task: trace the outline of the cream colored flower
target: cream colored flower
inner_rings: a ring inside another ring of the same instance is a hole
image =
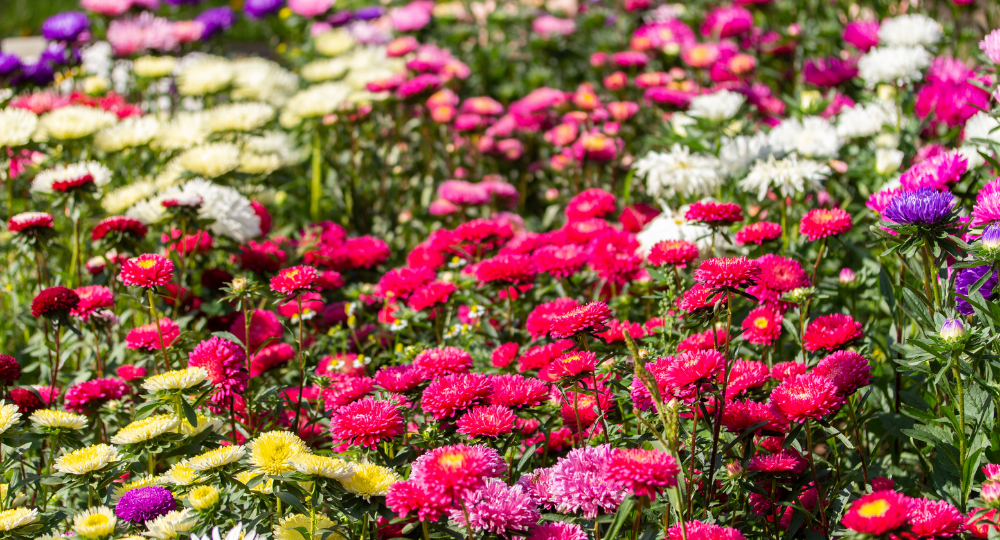
[[[249,460],[252,465],[268,474],[275,475],[294,470],[289,463],[287,459],[300,454],[309,453],[309,449],[301,439],[292,433],[284,431],[272,431],[260,435],[249,444],[251,454]]]
[[[190,531],[197,523],[197,515],[190,509],[186,509],[179,510],[175,510],[151,520],[146,523],[147,531],[142,535],[162,540],[167,540],[179,537],[180,533]]]
[[[84,475],[102,469],[112,462],[119,460],[118,450],[114,447],[106,444],[98,444],[74,451],[57,458],[54,465],[55,469],[65,474]]]
[[[103,506],[93,508],[90,508],[79,513],[73,518],[73,529],[76,534],[89,540],[94,540],[107,537],[113,534],[118,519],[110,508]]]
[[[117,434],[110,439],[110,442],[117,445],[134,444],[148,441],[168,432],[175,431],[179,424],[179,420],[175,415],[169,414],[161,414],[134,421],[119,430]]]
[[[354,466],[346,461],[340,459],[324,456],[319,456],[311,454],[299,454],[288,459],[288,463],[297,471],[304,474],[339,480],[343,481],[348,479],[355,474]]]
[[[87,416],[48,409],[42,409],[36,411],[29,417],[31,421],[44,427],[50,428],[80,430],[87,425],[88,421]]]
[[[338,28],[320,34],[314,38],[314,42],[316,51],[326,56],[338,56],[350,50],[355,44],[355,39],[347,29],[343,28]]]
[[[170,371],[162,374],[149,377],[142,383],[141,387],[150,392],[154,392],[166,390],[181,390],[193,387],[207,379],[208,375],[207,371],[201,367],[196,367]]]
[[[207,124],[207,116],[204,111],[197,112],[182,112],[177,114],[169,121],[162,123],[150,144],[152,148],[160,150],[175,150],[189,148],[204,143],[210,133]]]
[[[368,500],[371,496],[384,496],[392,485],[399,481],[398,475],[391,469],[370,463],[359,463],[354,465],[355,473],[350,479],[340,481],[345,489]]]
[[[207,57],[183,68],[177,78],[177,89],[180,94],[190,96],[216,93],[226,88],[232,81],[235,75],[233,67],[227,59],[216,57]]]
[[[282,160],[277,154],[262,154],[242,153],[240,157],[240,163],[236,171],[248,174],[269,174],[282,166]]]
[[[231,95],[234,100],[251,100],[265,102],[277,107],[282,107],[299,88],[299,80],[297,76],[274,62],[258,57],[249,57],[232,61],[235,73]]]
[[[206,112],[208,129],[213,132],[236,131],[252,131],[260,128],[275,117],[275,108],[265,103],[255,102],[239,102],[218,106]]]
[[[0,435],[7,431],[8,429],[19,421],[22,415],[19,412],[18,406],[13,404],[6,404],[0,401]]]
[[[22,492],[14,494],[13,500],[6,504],[8,508],[11,508],[23,505],[28,499],[27,495]],[[9,490],[9,484],[3,483],[5,484],[0,484],[0,501],[6,501]]]
[[[158,476],[152,476],[144,475],[134,480],[115,486],[112,492],[112,500],[116,502],[126,493],[135,489],[152,486],[159,486],[164,484],[166,480],[164,477]]]
[[[34,113],[27,110],[16,108],[5,108],[0,111],[0,148],[21,146],[29,142],[38,125],[39,121],[38,116]]]
[[[188,496],[188,501],[191,506],[197,510],[203,511],[212,508],[218,503],[220,494],[218,489],[212,486],[201,486],[192,490]]]
[[[248,470],[246,471],[242,471],[235,476],[236,480],[244,484],[249,486],[250,482],[255,478],[262,477],[261,481],[249,489],[265,495],[269,495],[273,493],[273,479],[267,478],[265,473],[263,471],[255,470]]]
[[[217,418],[213,418],[199,413],[196,418],[197,424],[196,426],[192,426],[191,424],[186,418],[182,419],[181,431],[184,435],[193,436],[200,434],[207,429],[216,430],[222,426],[222,422]]]
[[[333,58],[319,59],[308,63],[301,68],[302,77],[307,81],[312,82],[322,82],[337,79],[343,76],[347,73],[349,66],[345,58]]]
[[[100,130],[116,124],[118,119],[115,114],[96,108],[78,105],[73,105],[49,111],[41,117],[39,123],[39,129],[45,136],[60,140],[79,139],[93,134]]]
[[[14,508],[0,512],[0,530],[5,532],[14,530],[20,527],[34,523],[38,520],[38,509]]]
[[[208,471],[240,460],[247,453],[243,446],[231,446],[223,446],[203,453],[188,460],[188,467],[196,471]]]
[[[192,148],[184,152],[179,158],[180,164],[188,171],[209,178],[214,178],[236,169],[240,163],[240,152],[238,147],[232,144],[220,142],[208,144]]]
[[[151,196],[156,192],[156,188],[151,182],[145,181],[140,181],[130,185],[124,186],[108,193],[102,198],[101,203],[102,208],[110,214],[115,215],[120,214],[140,201]]]
[[[186,486],[195,483],[198,479],[198,473],[188,466],[188,460],[183,460],[173,465],[169,471],[164,475],[164,479],[169,483],[180,486]]]
[[[312,517],[301,514],[293,514],[283,518],[273,527],[274,540],[318,540],[325,537],[319,531],[325,529],[333,529],[336,523],[322,514],[317,514]],[[335,532],[332,532],[324,538],[328,540],[341,540],[345,537]],[[304,536],[298,529],[302,528],[309,532],[308,536]]]
[[[115,152],[148,144],[158,132],[160,125],[159,121],[153,116],[138,116],[124,119],[116,125],[102,130],[95,136],[94,143],[100,149],[106,152]]]
[[[174,70],[177,64],[176,58],[169,56],[161,56],[157,57],[151,56],[144,56],[135,59],[133,62],[133,71],[138,77],[153,78],[157,78],[164,77],[171,74]]]
[[[289,100],[284,109],[279,120],[284,127],[293,127],[298,124],[304,119],[317,118],[335,112],[351,93],[351,87],[341,83],[324,83],[322,84],[314,85],[298,93]]]

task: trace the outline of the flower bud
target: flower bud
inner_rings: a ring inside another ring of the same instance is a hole
[[[743,473],[743,469],[741,463],[738,461],[733,461],[728,463],[726,467],[728,476],[732,479],[739,478]]]
[[[248,282],[247,282],[246,278],[239,277],[241,278],[236,278],[231,282],[231,286],[232,290],[236,293],[241,293],[245,291],[247,287]]]
[[[1000,225],[992,224],[985,229],[981,239],[983,248],[992,251],[1000,248]]]
[[[559,197],[559,190],[555,188],[551,188],[545,191],[545,198],[547,202],[552,202],[556,201]]]
[[[982,471],[988,480],[995,481],[1000,480],[1000,465],[996,464],[987,464],[982,467]]]
[[[855,284],[857,278],[856,274],[852,269],[848,268],[843,268],[840,272],[839,277],[840,285],[847,286]]]
[[[903,152],[897,149],[887,149],[881,148],[876,151],[876,162],[875,169],[878,174],[887,176],[893,174],[900,168],[904,156]]]
[[[814,110],[822,99],[822,95],[819,91],[813,90],[808,90],[801,93],[800,100],[800,109],[804,112],[810,112]]]
[[[873,492],[891,490],[894,488],[894,481],[888,478],[884,477],[877,477],[871,480],[871,486]]]
[[[966,337],[967,333],[961,320],[949,318],[943,323],[939,332],[940,338],[947,343],[956,343],[962,341]]]
[[[1000,499],[1000,483],[992,481],[986,481],[980,491],[980,498],[986,503],[990,505],[996,505]]]

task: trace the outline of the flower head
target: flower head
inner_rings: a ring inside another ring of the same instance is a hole
[[[90,508],[79,513],[73,517],[73,529],[78,535],[90,540],[105,538],[113,534],[117,522],[117,518],[112,510],[104,506],[98,506],[100,507]]]
[[[150,392],[178,390],[184,390],[196,386],[209,377],[208,373],[203,367],[192,367],[190,368],[170,371],[162,374],[151,376],[142,383],[141,387]]]
[[[761,221],[747,225],[735,234],[735,242],[740,245],[754,244],[761,245],[766,242],[772,241],[781,237],[782,231],[780,224],[765,221]]]
[[[996,270],[992,270],[988,264],[959,270],[955,279],[956,305],[956,310],[965,315],[971,315],[975,313],[974,309],[970,303],[956,295],[962,295],[969,296],[972,292],[971,288],[986,275],[990,274],[978,291],[982,295],[984,299],[989,300],[996,298],[995,290],[1000,279],[1000,274]]]
[[[756,284],[761,273],[761,267],[758,262],[744,257],[719,257],[703,261],[693,276],[694,280],[710,288],[731,288],[735,289],[742,288]]]
[[[53,228],[53,219],[52,215],[42,212],[24,212],[11,217],[8,223],[8,230],[12,233],[26,236],[39,234],[49,231]]]
[[[432,348],[419,353],[414,359],[412,365],[426,378],[431,378],[443,375],[468,372],[472,365],[472,356],[467,352],[457,347]]]
[[[403,417],[394,404],[388,401],[381,401],[368,397],[349,404],[335,411],[330,420],[330,430],[335,440],[340,440],[355,446],[360,446],[372,449],[376,448],[379,442],[392,439],[402,434],[404,430]]]
[[[831,379],[837,387],[842,396],[848,396],[852,394],[859,388],[867,385],[871,378],[869,360],[858,353],[853,351],[837,351],[823,359],[816,365],[812,372],[816,374],[823,375]]]
[[[177,324],[172,320],[166,317],[162,317],[157,321],[131,329],[126,336],[126,345],[128,349],[136,350],[140,349],[151,350],[158,350],[164,348],[170,348],[180,335],[180,330]]]
[[[171,260],[161,255],[153,254],[144,254],[123,263],[118,279],[127,286],[134,286],[149,288],[165,285],[173,279],[174,265]]]
[[[953,195],[949,192],[943,192],[930,188],[922,188],[916,191],[906,191],[893,198],[882,214],[883,218],[892,222],[907,225],[915,225],[927,227],[936,225],[947,219],[956,203]]]
[[[618,449],[613,452],[608,470],[608,475],[616,481],[626,485],[630,493],[636,496],[648,496],[652,501],[664,489],[677,485],[678,464],[672,456],[659,450],[630,449]]]
[[[220,493],[217,487],[211,486],[200,486],[190,491],[188,495],[188,502],[195,510],[204,511],[211,509],[218,503]]]
[[[512,533],[526,532],[539,521],[540,517],[536,504],[521,485],[507,486],[501,479],[490,479],[484,486],[467,494],[463,503],[472,509],[466,512],[454,507],[450,513],[453,521],[459,525],[476,532],[488,531],[506,538]]]
[[[31,313],[36,318],[43,317],[62,320],[69,314],[71,310],[77,307],[80,301],[79,296],[71,289],[60,286],[57,286],[44,289],[37,294],[32,301],[31,306]]]
[[[800,223],[800,233],[806,236],[810,241],[814,241],[831,236],[837,236],[851,230],[853,226],[850,214],[843,210],[838,208],[832,209],[814,209],[805,214]]]
[[[7,532],[12,531],[21,527],[35,523],[38,519],[38,510],[25,508],[21,507],[0,511],[0,531]]]
[[[491,437],[495,438],[513,431],[516,418],[514,414],[509,408],[499,405],[489,405],[472,408],[456,422],[458,432],[466,434],[471,438],[480,437]]]
[[[744,219],[741,207],[734,203],[722,203],[711,201],[697,201],[691,204],[684,217],[688,220],[703,223],[710,226],[724,226],[739,222]]]
[[[453,417],[458,412],[479,404],[486,400],[492,391],[492,386],[488,376],[478,373],[445,375],[436,379],[424,390],[421,401],[422,409],[436,420]]]
[[[906,522],[912,503],[906,496],[894,491],[889,490],[885,491],[879,491],[866,495],[854,501],[843,518],[843,525],[856,532],[875,535],[880,535],[900,529]]]
[[[346,490],[367,500],[376,496],[385,496],[393,485],[399,482],[399,477],[391,469],[370,463],[359,463],[354,465],[354,475],[340,482]]]
[[[209,471],[239,461],[246,453],[245,447],[238,445],[227,445],[204,452],[187,460],[187,467],[197,472]]]
[[[803,336],[804,348],[812,352],[822,349],[832,351],[855,339],[863,336],[862,325],[847,315],[837,313],[819,317],[809,323]]]
[[[114,447],[106,444],[99,444],[70,452],[56,459],[54,466],[56,470],[65,474],[82,475],[101,470],[112,462],[119,460],[118,450]]]
[[[0,354],[0,383],[7,385],[10,385],[16,382],[21,376],[21,366],[14,357],[7,355]]]
[[[818,420],[823,416],[839,408],[842,403],[837,387],[831,379],[823,375],[810,373],[799,375],[785,381],[773,390],[771,396],[772,409],[776,416],[795,422],[801,423],[811,419]]]
[[[243,347],[231,341],[215,336],[198,344],[189,355],[189,368],[203,368],[208,374],[209,381],[217,388],[216,392],[211,399],[216,403],[221,403],[224,398],[229,398],[240,393],[246,388],[248,377],[245,368],[245,353]]]
[[[665,265],[674,265],[682,268],[697,259],[700,253],[697,245],[686,240],[665,240],[653,245],[648,256],[648,260],[650,264],[658,266]]]
[[[33,422],[46,428],[55,429],[64,429],[77,430],[81,429],[88,424],[88,418],[83,415],[70,413],[48,409],[42,409],[32,412],[29,418]]]
[[[155,415],[134,421],[122,428],[110,439],[110,442],[117,445],[124,445],[142,443],[153,439],[165,433],[176,430],[180,424],[180,420],[175,415],[162,414],[160,415]]]
[[[302,440],[294,434],[286,431],[270,431],[260,435],[249,444],[250,454],[249,463],[266,474],[275,475],[294,470],[288,460],[293,456],[310,452]]]
[[[607,476],[614,452],[607,444],[595,447],[585,447],[573,449],[552,468],[549,487],[554,502],[558,511],[564,513],[581,512],[586,519],[593,519],[600,513],[614,512],[625,498],[626,490]]]
[[[273,277],[270,282],[271,290],[282,295],[288,296],[312,289],[319,277],[316,269],[310,266],[303,265],[282,269],[277,276]]]
[[[603,302],[595,301],[560,314],[549,317],[549,334],[555,338],[569,338],[580,332],[598,330],[612,315],[610,308]]]
[[[332,540],[342,540],[343,537],[335,533],[329,535],[321,534],[315,531],[334,528],[336,523],[324,515],[318,514],[312,516],[301,514],[293,514],[280,519],[273,527],[274,540],[318,540],[325,538]],[[307,531],[309,535],[303,535],[299,529]]]
[[[779,338],[781,334],[783,317],[780,312],[766,306],[762,306],[752,310],[742,324],[744,339],[751,343],[759,345],[770,345]]]
[[[294,469],[302,474],[338,480],[342,481],[351,478],[355,473],[355,469],[353,465],[343,460],[326,456],[319,456],[312,454],[301,453],[288,458],[288,462]]]

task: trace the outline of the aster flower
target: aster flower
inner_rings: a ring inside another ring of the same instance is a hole
[[[326,456],[319,456],[311,454],[298,454],[288,458],[288,463],[298,472],[306,475],[332,479],[342,481],[350,479],[356,473],[353,465],[343,460]]]
[[[1000,219],[1000,178],[989,182],[978,192],[976,202],[972,214],[971,227],[976,228],[982,227]]]
[[[36,318],[43,317],[60,321],[65,321],[71,310],[77,307],[80,301],[79,297],[73,290],[60,286],[56,286],[44,289],[37,294],[33,299],[31,303],[31,310],[32,316]]]
[[[300,438],[290,432],[282,431],[271,431],[262,434],[249,443],[250,456],[249,463],[256,468],[269,475],[278,475],[285,472],[290,472],[295,469],[287,462],[289,458],[298,454],[309,453],[307,446]]]
[[[393,403],[386,401],[378,401],[369,397],[349,404],[334,412],[330,420],[330,430],[335,440],[345,441],[353,446],[361,446],[372,449],[376,448],[379,442],[392,439],[404,433],[404,425],[402,416]]]
[[[18,405],[6,403],[0,401],[0,436],[15,424],[18,423],[22,415],[19,411]]]
[[[784,427],[773,414],[769,405],[764,403],[759,403],[748,400],[744,401],[734,400],[726,404],[723,411],[722,424],[729,432],[740,433],[762,422],[766,424],[758,428],[779,432],[783,431]]]
[[[200,486],[190,491],[187,498],[189,503],[195,510],[206,511],[214,507],[219,501],[219,489],[213,486]],[[218,530],[216,526],[216,531]]]
[[[956,203],[954,196],[949,192],[943,192],[928,188],[922,188],[916,191],[905,191],[893,199],[882,214],[884,220],[904,225],[915,225],[921,228],[933,228],[949,218]]]
[[[73,289],[79,299],[78,305],[71,310],[71,314],[75,317],[79,318],[85,322],[89,320],[90,315],[101,309],[113,307],[114,303],[113,295],[108,287],[100,285],[86,286]]]
[[[592,373],[597,367],[597,359],[596,354],[584,351],[575,351],[566,353],[557,357],[551,361],[543,372],[553,380],[558,379],[571,379],[588,373]]]
[[[82,415],[47,409],[42,409],[32,412],[29,418],[32,422],[49,429],[61,429],[78,430],[84,428],[88,423],[88,418]]]
[[[921,46],[883,46],[872,49],[860,58],[858,63],[859,75],[865,82],[866,86],[873,87],[881,83],[887,83],[898,85],[919,81],[922,77],[921,71],[929,66],[931,59],[931,54]]]
[[[270,286],[272,291],[282,295],[289,296],[306,291],[311,290],[318,278],[318,274],[315,268],[304,265],[282,269],[277,276],[271,278]]]
[[[642,158],[636,161],[634,167],[637,176],[647,178],[647,192],[656,197],[670,198],[678,194],[687,197],[705,196],[713,192],[723,182],[720,173],[722,165],[716,157],[705,154],[692,154],[690,148],[676,143],[670,148],[669,153],[650,152]]]
[[[145,380],[141,386],[146,390],[150,392],[184,390],[196,386],[209,377],[208,371],[201,367],[193,367],[179,370],[175,370],[152,376]]]
[[[525,533],[539,521],[540,517],[536,504],[520,485],[508,486],[501,480],[491,479],[482,487],[467,494],[464,499],[464,506],[469,508],[468,513],[454,507],[450,512],[450,517],[458,525],[474,532],[488,531],[509,539],[511,533]]]
[[[490,405],[473,408],[457,420],[458,432],[466,434],[471,438],[482,437],[490,437],[495,438],[513,431],[516,418],[512,411],[506,407],[499,405]]]
[[[800,223],[799,231],[811,241],[814,241],[831,236],[837,236],[851,230],[853,226],[850,214],[839,208],[832,209],[813,209],[803,216]]]
[[[398,475],[391,469],[370,463],[355,463],[354,468],[354,475],[347,479],[341,480],[342,486],[349,492],[363,498],[367,501],[372,497],[386,496],[392,487],[400,481]]]
[[[38,510],[33,508],[31,509],[20,507],[22,508],[14,508],[0,511],[0,531],[6,532],[13,531],[17,529],[34,523],[38,521]]]
[[[224,399],[229,398],[240,393],[246,388],[248,376],[245,370],[245,353],[243,348],[234,342],[218,337],[213,337],[198,344],[189,355],[189,368],[203,368],[208,374],[210,381],[217,389],[211,400],[218,405]]]
[[[681,540],[686,537],[687,540],[744,540],[743,536],[737,529],[696,521],[689,521],[685,523],[685,529],[683,532],[681,526],[677,525],[670,527],[666,540]]]
[[[180,421],[177,417],[171,414],[163,414],[159,415],[155,415],[134,421],[122,428],[110,439],[110,442],[116,445],[125,445],[142,443],[154,439],[162,434],[174,431],[179,427]]]
[[[989,273],[990,275],[978,290],[985,300],[992,300],[997,297],[995,290],[1000,279],[1000,272],[993,270],[987,265],[972,267],[959,270],[955,279],[956,303],[956,310],[965,315],[973,315],[975,311],[970,303],[957,295],[962,295],[967,296],[972,293],[971,288]]]
[[[776,453],[769,455],[758,454],[751,459],[747,466],[747,470],[753,472],[759,472],[776,475],[781,474],[795,475],[800,474],[806,469],[807,461],[799,452],[791,448],[786,448]]]
[[[761,269],[760,279],[758,284],[747,288],[747,292],[757,298],[760,303],[765,304],[777,309],[785,309],[786,303],[779,301],[782,295],[798,288],[809,287],[811,283],[809,275],[797,260],[769,253],[757,259]]]
[[[630,493],[636,496],[648,496],[652,501],[664,489],[677,485],[678,464],[672,456],[659,450],[630,449],[615,449],[612,455],[607,474],[615,481],[625,485]]]
[[[761,306],[752,310],[751,311],[741,325],[744,331],[743,335],[744,339],[751,343],[759,345],[770,345],[780,337],[782,328],[782,321],[783,317],[781,313],[765,306]]]
[[[64,398],[67,409],[72,412],[81,413],[92,413],[107,401],[120,399],[129,393],[129,387],[123,380],[112,378],[101,378],[76,384],[67,389]]]
[[[390,486],[386,495],[386,506],[400,518],[405,518],[414,511],[421,522],[430,521],[437,521],[444,512],[448,510],[450,501],[444,496],[431,490],[428,486],[413,480],[396,482]]]
[[[94,540],[109,537],[114,531],[117,522],[117,518],[112,510],[104,506],[99,506],[77,513],[73,518],[73,531],[80,536],[89,540]]]
[[[483,486],[489,478],[499,477],[506,468],[504,460],[495,450],[482,445],[470,446],[462,444],[457,444],[436,448],[421,456],[412,464],[410,480],[424,484],[432,491],[451,498],[460,497]]]
[[[587,540],[588,538],[585,532],[577,524],[564,522],[553,522],[541,524],[533,528],[526,540]]]
[[[8,107],[0,110],[0,147],[13,148],[27,144],[30,140],[38,124],[38,116],[33,112],[20,108]]]
[[[187,460],[187,467],[195,471],[201,472],[210,471],[238,461],[247,454],[243,446],[237,445],[224,446],[204,452]]]
[[[869,360],[858,353],[853,351],[837,351],[823,359],[815,367],[811,373],[822,375],[831,379],[837,387],[842,396],[848,396],[852,394],[859,388],[868,384],[871,378],[870,372],[871,370]]]
[[[21,236],[37,236],[52,230],[53,225],[53,219],[52,215],[42,212],[23,212],[10,218],[7,225],[10,232]]]
[[[432,378],[444,375],[458,373],[467,373],[472,366],[472,356],[467,352],[457,347],[432,348],[419,353],[414,359],[412,364],[426,378]]]
[[[742,209],[736,203],[720,203],[712,201],[696,201],[690,205],[684,217],[688,220],[703,223],[709,226],[725,226],[742,221],[743,217]]]
[[[990,60],[995,64],[1000,64],[1000,31],[996,30],[994,30],[982,39],[979,43],[979,47]]]
[[[805,192],[807,188],[820,189],[822,180],[831,174],[831,169],[825,164],[808,159],[802,159],[793,154],[777,161],[773,155],[768,156],[767,160],[758,160],[753,166],[745,178],[739,181],[740,188],[751,193],[756,192],[759,200],[763,200],[769,191],[774,191],[785,197],[794,197]]]
[[[684,240],[665,240],[653,245],[647,258],[649,263],[657,266],[666,265],[673,265],[683,268],[698,258],[700,254],[697,244]]]
[[[549,317],[549,324],[548,333],[555,338],[569,338],[581,332],[599,330],[605,321],[611,318],[612,314],[610,309],[604,302],[596,301]]]
[[[421,401],[421,406],[424,411],[432,415],[435,420],[440,420],[452,417],[458,412],[472,407],[485,401],[493,390],[488,376],[478,373],[445,375],[436,379],[424,390]]]
[[[949,537],[959,534],[965,522],[965,517],[951,503],[942,500],[936,501],[920,498],[910,499],[910,508],[907,516],[911,527],[910,532],[918,538],[938,538]]]
[[[914,165],[900,176],[900,184],[905,191],[916,191],[922,188],[932,188],[936,190],[947,190],[949,185],[957,183],[963,174],[968,170],[969,164],[968,159],[960,153],[961,152],[947,152],[929,158]]]
[[[128,349],[135,350],[159,350],[163,348],[170,348],[180,336],[180,330],[177,324],[172,320],[165,317],[159,318],[159,325],[155,322],[133,328],[129,332],[126,336],[126,345]]]
[[[741,245],[753,244],[762,245],[763,243],[775,240],[781,237],[782,229],[780,224],[764,221],[748,224],[735,234],[735,240],[736,244]]]
[[[174,265],[170,259],[156,254],[144,254],[135,258],[127,260],[122,265],[119,275],[119,280],[127,286],[134,286],[149,288],[165,285],[173,279]]]
[[[20,377],[21,373],[21,366],[14,357],[8,355],[0,354],[0,384],[10,385],[17,381]]]
[[[803,374],[787,380],[774,389],[771,395],[771,403],[774,414],[780,418],[799,423],[812,419],[817,420],[840,407],[842,403],[837,386],[828,377],[817,374]]]
[[[78,189],[85,189],[89,187],[102,187],[110,182],[111,171],[101,163],[94,161],[63,165],[43,171],[36,176],[32,183],[32,191],[41,193],[68,192]]]
[[[912,504],[911,499],[900,493],[890,490],[886,491],[879,491],[865,495],[853,502],[843,518],[842,525],[854,531],[866,534],[879,535],[896,531],[906,524]]]
[[[905,14],[883,20],[878,31],[879,42],[889,46],[932,46],[939,41],[943,33],[941,24],[925,15],[917,14]]]
[[[761,267],[756,261],[741,257],[730,258],[720,257],[703,261],[699,267],[694,273],[693,279],[706,287],[714,289],[725,288],[737,289],[756,284],[761,273]]]
[[[857,322],[847,315],[836,313],[830,315],[818,317],[809,323],[803,336],[804,348],[812,352],[824,349],[832,351],[855,339],[863,336],[861,323]]]
[[[548,399],[549,391],[549,385],[537,379],[511,374],[490,376],[490,383],[493,391],[489,394],[489,400],[491,404],[507,407],[531,407],[539,405]]]
[[[105,444],[99,444],[79,449],[63,455],[56,459],[53,467],[61,473],[76,475],[86,475],[102,469],[111,463],[119,460],[119,454],[115,447]]]
[[[729,301],[731,293],[721,293],[716,289],[709,287],[702,283],[696,283],[691,289],[687,290],[677,302],[677,306],[684,311],[691,313],[701,313],[707,310],[711,310],[718,303],[724,303]]]
[[[163,515],[146,522],[147,531],[144,535],[161,540],[170,540],[179,536],[179,533],[190,531],[197,523],[197,515],[190,509],[186,508],[184,509],[171,511]]]
[[[564,457],[559,459],[557,463],[552,469],[549,488],[558,511],[562,513],[572,513],[581,512],[585,519],[595,519],[599,513],[613,513],[624,499],[626,491],[615,482],[608,479],[607,472],[613,456],[613,451],[608,444],[595,447],[586,447],[573,449]]]
[[[534,251],[531,256],[531,263],[538,273],[546,273],[558,279],[562,279],[577,273],[587,260],[589,255],[586,249],[582,246],[571,244],[558,246],[554,245],[543,246]]]

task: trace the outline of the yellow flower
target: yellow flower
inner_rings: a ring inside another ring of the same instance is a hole
[[[117,518],[111,509],[104,506],[88,509],[77,514],[73,519],[73,529],[78,535],[88,539],[97,539],[109,536],[113,533],[117,522]]]
[[[190,368],[170,371],[159,375],[155,375],[146,379],[141,386],[149,392],[155,392],[163,390],[181,390],[193,387],[208,378],[208,372],[202,367]]]
[[[219,502],[219,490],[211,486],[201,486],[192,490],[188,496],[188,501],[193,508],[204,511],[213,507]]]
[[[188,467],[196,471],[206,471],[220,467],[237,461],[243,457],[246,452],[243,446],[224,446],[203,453],[197,456],[190,458],[188,462]]]
[[[223,424],[218,418],[211,418],[202,414],[197,414],[197,427],[191,425],[191,424],[186,418],[182,419],[181,432],[186,435],[191,436],[197,435],[208,429],[216,430]]]
[[[399,477],[391,469],[370,463],[354,464],[355,475],[349,479],[340,481],[345,489],[368,500],[371,496],[385,496],[390,486],[399,481]]]
[[[304,474],[339,480],[345,480],[354,475],[354,469],[353,465],[343,460],[330,457],[307,454],[300,454],[287,459],[288,463],[297,471]]]
[[[173,465],[169,471],[164,476],[167,481],[175,485],[184,486],[193,484],[198,478],[197,472],[190,468],[189,465],[188,460],[184,460]]]
[[[157,78],[166,76],[172,73],[178,61],[173,56],[163,56],[159,57],[149,56],[144,56],[135,59],[133,62],[133,71],[137,76],[149,78]]]
[[[112,500],[116,502],[126,493],[132,490],[143,487],[156,486],[162,485],[164,482],[164,477],[145,475],[136,479],[118,486],[114,487],[112,495]]]
[[[236,480],[246,485],[249,485],[250,481],[255,478],[265,476],[265,472],[254,470],[248,470],[246,471],[242,471],[235,476]],[[254,486],[249,488],[253,491],[267,495],[273,494],[273,479],[265,478]]]
[[[115,447],[105,444],[99,444],[80,449],[62,456],[55,461],[54,469],[67,474],[82,475],[102,469],[110,463],[119,459],[118,452]]]
[[[0,531],[10,531],[23,526],[31,524],[37,521],[38,517],[38,513],[37,509],[15,508],[0,512]]]
[[[185,170],[207,178],[214,178],[233,170],[239,166],[240,150],[235,144],[221,142],[223,143],[212,143],[191,148],[179,156],[179,161]]]
[[[15,424],[20,420],[21,416],[16,405],[12,404],[5,404],[0,400],[0,435],[7,431],[11,426]]]
[[[297,455],[310,452],[304,442],[294,434],[284,431],[273,431],[262,434],[250,443],[251,456],[249,461],[254,466],[267,474],[276,475],[294,470],[288,462],[288,458]]]
[[[298,514],[293,514],[281,519],[273,530],[274,540],[318,540],[323,538],[323,534],[316,532],[325,529],[331,529],[335,526],[335,522],[322,515],[315,515],[311,520],[309,515]],[[327,540],[341,540],[345,537],[335,532],[332,532],[324,538]],[[304,536],[301,532],[296,529],[303,528],[310,533],[308,537]]]
[[[143,535],[162,540],[167,540],[178,537],[180,532],[187,532],[197,524],[196,515],[189,509],[169,512],[146,523],[148,531]]]
[[[117,434],[111,438],[110,442],[117,445],[132,444],[148,441],[168,432],[176,430],[179,424],[178,418],[174,415],[162,414],[148,417],[131,423],[119,430]]]
[[[79,430],[87,425],[87,416],[48,409],[34,411],[30,417],[31,421],[44,427],[53,428]]]
[[[314,38],[314,44],[317,51],[326,56],[338,56],[350,50],[355,45],[355,38],[345,29],[339,28],[334,30],[323,32]]]

